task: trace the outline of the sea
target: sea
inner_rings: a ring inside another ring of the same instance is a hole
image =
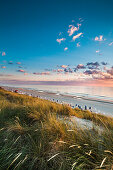
[[[14,87],[23,88],[24,88],[32,90],[37,90],[43,92],[43,91],[48,92],[56,93],[56,95],[58,95],[62,94],[68,96],[68,95],[73,97],[74,96],[78,97],[78,99],[75,99],[77,103],[77,104],[82,105],[82,106],[87,105],[92,107],[94,112],[102,113],[103,114],[113,116],[113,87],[109,87],[91,86],[68,86],[44,85],[24,85],[10,85],[10,84],[6,86]],[[91,98],[98,100],[98,99],[102,101],[108,101],[108,103],[103,102],[99,102],[87,100],[82,99],[81,97],[90,99]],[[7,85],[3,85],[5,86]]]

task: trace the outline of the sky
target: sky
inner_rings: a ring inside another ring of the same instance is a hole
[[[113,0],[39,0],[0,0],[0,71],[0,83],[29,83],[56,84],[64,84],[77,85],[75,84],[98,85],[103,86],[103,81],[105,86],[113,86]]]

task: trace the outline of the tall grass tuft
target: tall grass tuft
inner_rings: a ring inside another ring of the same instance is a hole
[[[10,170],[26,170],[24,169],[33,170],[35,169],[38,170],[91,170],[104,169],[109,170],[113,169],[113,118],[104,116],[99,114],[92,113],[88,111],[82,111],[79,109],[73,109],[67,105],[63,105],[45,100],[35,98],[10,92],[0,89],[0,154],[0,169],[3,170],[9,169]],[[79,118],[84,119],[90,120],[96,125],[92,128],[85,128],[78,126],[77,122],[71,122],[70,116],[75,116]]]

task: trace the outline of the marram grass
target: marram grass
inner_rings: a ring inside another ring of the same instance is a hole
[[[92,113],[88,111],[82,111],[78,109],[73,109],[66,105],[63,105],[45,100],[35,98],[10,92],[0,89],[0,170],[7,170],[5,169],[14,170],[78,170],[95,170],[99,169],[112,170],[113,168],[113,118],[108,117],[98,114]],[[70,116],[75,116],[84,119],[90,120],[94,122],[99,127],[97,128],[94,127],[89,129],[77,127],[77,122],[73,123],[69,121]]]

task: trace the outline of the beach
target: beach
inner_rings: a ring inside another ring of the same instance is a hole
[[[63,104],[69,104],[72,108],[79,107],[84,110],[86,106],[87,110],[91,110],[92,112],[104,114],[104,115],[113,117],[113,101],[109,100],[101,99],[90,97],[91,98],[84,96],[79,96],[63,94],[58,93],[50,92],[39,90],[34,89],[20,88],[6,86],[2,86],[3,89],[14,92],[16,90],[21,94],[25,94],[31,96],[40,98]]]

